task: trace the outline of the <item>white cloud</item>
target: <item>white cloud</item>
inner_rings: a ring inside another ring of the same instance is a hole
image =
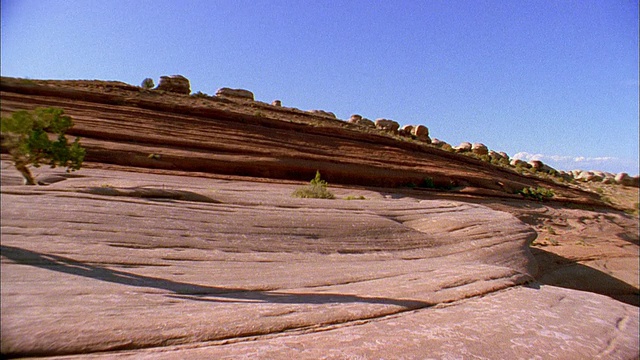
[[[614,173],[623,171],[631,173],[637,173],[638,162],[619,158],[606,156],[596,157],[553,155],[548,155],[536,153],[534,154],[526,152],[519,152],[512,157],[526,161],[539,160],[559,170],[571,170],[576,169],[609,171]]]

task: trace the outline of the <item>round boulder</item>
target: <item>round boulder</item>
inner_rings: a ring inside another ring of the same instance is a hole
[[[530,168],[531,166],[531,165],[524,161],[520,159],[515,159],[515,158],[510,160],[510,165],[516,167],[521,167]]]
[[[399,123],[395,121],[387,119],[379,118],[375,120],[375,124],[376,128],[395,133],[398,132],[399,128]]]
[[[474,143],[472,146],[472,151],[474,154],[481,155],[488,155],[489,151],[487,146],[481,143]]]
[[[615,183],[626,186],[631,186],[632,182],[633,182],[632,178],[628,173],[622,172],[616,175],[614,179]]]
[[[414,127],[413,126],[412,133],[414,135],[420,139],[425,139],[429,137],[429,130],[426,126],[422,125],[418,125]]]
[[[457,151],[455,152],[468,152],[472,151],[472,149],[473,145],[471,143],[467,142],[462,142],[457,146],[453,148]]]
[[[362,116],[358,114],[352,114],[347,122],[357,124],[358,122],[362,120]]]

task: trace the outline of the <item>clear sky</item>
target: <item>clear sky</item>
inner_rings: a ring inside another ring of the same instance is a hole
[[[432,136],[456,145],[463,141],[482,142],[492,149],[527,159],[536,158],[560,170],[583,169],[638,174],[638,0],[492,0],[394,1],[356,0],[150,0],[1,0],[1,75],[37,79],[91,79],[118,80],[137,85],[148,76],[157,83],[161,75],[182,74],[191,80],[192,91],[214,94],[219,87],[244,88],[253,91],[258,101],[282,100],[284,106],[332,111],[343,120],[356,113],[372,119],[384,117],[406,124],[423,124],[429,127]]]

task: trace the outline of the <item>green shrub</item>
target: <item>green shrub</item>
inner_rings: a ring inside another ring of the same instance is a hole
[[[147,89],[152,89],[155,85],[153,79],[149,78],[146,78],[142,81],[141,86],[142,88]]]
[[[80,146],[78,137],[70,145],[64,133],[73,126],[72,118],[63,115],[63,110],[56,108],[38,108],[31,112],[25,110],[14,112],[11,117],[5,117],[1,118],[2,147],[6,148],[11,156],[16,168],[23,176],[27,185],[36,185],[35,180],[28,166],[39,167],[42,163],[47,164],[54,168],[58,166],[66,167],[68,172],[80,169],[85,156],[85,149]],[[49,139],[49,133],[57,135],[57,139],[53,141]]]
[[[335,197],[331,192],[327,190],[328,183],[326,181],[321,179],[321,175],[318,170],[314,179],[310,181],[310,184],[304,187],[297,189],[293,192],[292,196],[302,198],[313,198],[330,199],[334,199]]]
[[[190,97],[197,98],[202,98],[207,99],[211,98],[211,96],[207,94],[200,91],[190,95],[192,96]]]
[[[433,178],[429,177],[425,177],[422,182],[419,186],[419,187],[424,188],[433,189],[436,187],[434,183]]]
[[[350,195],[350,196],[345,197],[345,200],[366,200],[366,197],[362,196],[363,195],[359,196],[354,196]]]
[[[549,189],[542,187],[536,187],[538,188],[531,187],[527,187],[529,188],[524,188],[517,193],[521,194],[524,198],[530,198],[535,200],[542,201],[549,199],[556,195],[554,193],[551,189]]]

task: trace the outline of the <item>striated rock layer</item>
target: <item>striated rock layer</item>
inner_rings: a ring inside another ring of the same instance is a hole
[[[345,188],[335,189],[338,200],[293,199],[290,195],[296,186],[87,169],[71,175],[43,169],[38,178],[49,186],[32,187],[11,185],[19,182],[18,174],[2,162],[1,350],[4,356],[46,356],[81,354],[85,357],[184,358],[337,358],[474,356],[484,358],[542,357],[549,358],[630,358],[638,355],[638,308],[601,295],[531,283],[538,269],[527,247],[537,232],[512,215],[483,206],[449,200],[424,200],[399,194]],[[369,200],[342,201],[347,195],[363,196]]]
[[[318,169],[328,182],[338,184],[393,187],[423,184],[426,178],[437,188],[507,197],[520,197],[516,193],[523,188],[542,186],[554,190],[558,200],[595,204],[600,202],[597,195],[493,166],[476,159],[451,153],[410,140],[399,140],[386,132],[312,113],[258,102],[235,102],[224,97],[194,97],[178,94],[160,94],[120,83],[92,81],[56,81],[22,80],[3,77],[1,85],[1,108],[3,116],[20,109],[32,109],[39,106],[61,107],[76,122],[71,134],[82,137],[82,143],[87,149],[87,161],[133,167],[210,173],[290,180],[310,180]]]

